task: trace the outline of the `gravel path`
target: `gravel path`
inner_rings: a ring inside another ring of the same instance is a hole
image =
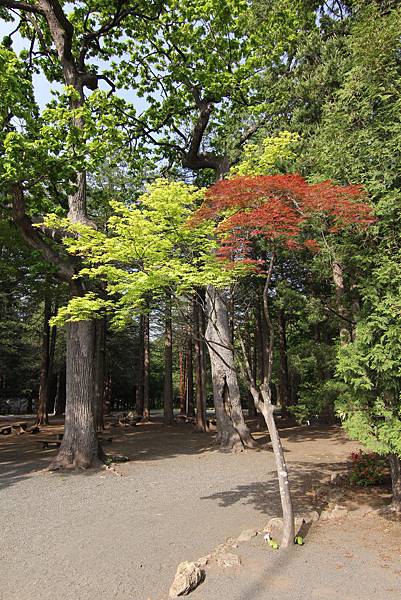
[[[25,436],[6,438],[0,442],[0,513],[1,525],[0,548],[0,598],[6,600],[142,600],[164,598],[179,562],[198,558],[229,537],[238,535],[245,528],[263,526],[269,516],[278,514],[278,494],[275,481],[273,457],[271,451],[249,452],[236,455],[220,453],[213,448],[211,437],[192,433],[190,426],[182,425],[168,429],[152,424],[138,427],[130,433],[114,432],[113,451],[128,454],[132,461],[119,466],[120,477],[111,471],[68,475],[36,472],[54,454],[53,450],[39,450],[36,438]],[[313,429],[298,428],[283,431],[284,445],[290,465],[292,485],[298,509],[311,507],[312,496],[305,493],[319,481],[323,473],[337,468],[355,445],[346,441],[337,428]],[[243,600],[264,598],[266,579],[255,575],[259,558],[240,575],[226,574],[221,578],[208,578],[192,597],[204,600]],[[276,598],[329,598],[333,596],[287,595],[284,589]],[[310,569],[315,572],[314,556],[310,555],[310,567],[304,583],[310,583]],[[310,547],[319,555],[319,546],[311,543]],[[374,596],[352,597],[368,600]],[[261,547],[262,557],[266,557],[266,550]],[[285,567],[282,576],[287,577]]]

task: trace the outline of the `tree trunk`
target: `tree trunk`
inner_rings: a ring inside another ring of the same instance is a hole
[[[187,339],[186,362],[187,367],[186,372],[187,377],[186,380],[186,385],[187,395],[186,399],[187,403],[187,417],[195,417],[194,400],[194,391],[193,387],[194,383],[193,378],[193,348],[192,329],[190,325]]]
[[[46,294],[44,305],[44,317],[42,335],[41,358],[40,381],[36,419],[36,425],[48,425],[48,411],[47,407],[48,403],[49,387],[49,366],[50,344],[50,329],[49,320],[51,316],[51,302],[50,297]]]
[[[349,320],[349,312],[345,304],[345,291],[343,273],[343,269],[339,262],[335,260],[333,263],[332,269],[333,279],[335,287],[337,309],[340,316],[340,327],[339,332],[341,345],[346,345],[351,341],[352,335],[349,327],[347,323]]]
[[[392,484],[392,488],[393,494],[391,507],[396,511],[401,513],[401,460],[399,456],[395,454],[389,454],[389,460],[391,472]]]
[[[279,401],[281,406],[286,409],[290,403],[289,375],[288,368],[287,345],[285,312],[280,308],[278,320],[279,340],[279,365],[280,369],[279,378]]]
[[[166,298],[165,329],[164,367],[164,421],[165,425],[173,425],[174,421],[173,406],[173,392],[172,369],[173,356],[172,335],[172,325],[171,302],[171,296],[169,293]]]
[[[149,421],[150,417],[150,332],[149,301],[147,304],[148,312],[144,315],[143,328],[143,421]]]
[[[138,356],[138,366],[137,370],[138,374],[138,383],[136,396],[135,411],[138,416],[143,417],[144,405],[144,357],[144,315],[141,314],[139,318],[139,333]]]
[[[256,405],[262,414],[266,423],[273,449],[279,485],[280,497],[283,516],[283,534],[281,542],[281,546],[284,548],[291,546],[294,542],[295,530],[293,504],[289,485],[288,470],[281,442],[274,417],[274,407],[271,403],[270,391],[266,390],[262,385],[261,392],[263,403],[259,399],[259,391],[252,385],[251,390]]]
[[[48,378],[49,386],[47,404],[48,408],[48,412],[54,412],[55,402],[55,396],[52,396],[51,390],[52,388],[54,373],[54,362],[56,346],[57,338],[57,327],[53,325],[50,331],[49,359]],[[56,300],[53,310],[53,314],[56,315],[58,308],[58,304]]]
[[[179,353],[180,383],[179,381],[180,398],[179,396],[180,408],[180,415],[186,415],[186,408],[187,376],[186,370],[187,366],[186,353],[185,356],[182,350],[180,350]]]
[[[96,432],[95,396],[94,389],[95,354],[95,323],[91,321],[70,322],[67,326],[66,381],[66,406],[64,436],[57,456],[50,466],[50,471],[62,468],[87,468],[98,464],[101,453]]]
[[[195,372],[196,394],[196,431],[201,432],[206,432],[207,428],[206,417],[206,409],[204,387],[205,383],[204,370],[204,364],[202,348],[203,335],[200,314],[202,309],[198,301],[194,299],[193,306],[193,327],[194,335],[195,357]]]
[[[223,297],[223,293],[212,286],[208,286],[206,295],[207,303],[208,324],[206,331],[206,340],[210,356],[212,375],[214,404],[216,412],[217,426],[217,440],[220,444],[221,448],[238,450],[247,447],[253,448],[257,446],[244,420],[241,405],[239,388],[235,369],[233,348],[231,342],[230,330],[227,309]]]
[[[95,320],[95,373],[94,377],[95,401],[96,425],[97,432],[104,430],[104,408],[105,358],[105,343],[106,323],[104,318]]]

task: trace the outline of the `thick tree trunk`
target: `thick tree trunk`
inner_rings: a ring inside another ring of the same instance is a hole
[[[64,435],[58,455],[48,468],[52,470],[63,468],[86,468],[97,465],[99,461],[100,451],[96,430],[95,398],[94,387],[95,356],[96,352],[95,343],[95,323],[91,321],[70,322],[67,326],[66,380],[66,406]]]
[[[195,357],[195,372],[196,394],[196,431],[201,432],[206,432],[207,428],[206,415],[206,408],[204,387],[205,383],[204,370],[204,364],[202,346],[203,339],[202,324],[200,313],[202,309],[197,300],[194,300],[193,305],[193,325],[194,335]]]
[[[165,328],[165,337],[164,360],[164,421],[165,425],[174,425],[173,402],[173,387],[172,372],[173,352],[172,329],[171,300],[170,293],[166,299]]]
[[[391,472],[392,484],[392,488],[393,494],[391,507],[396,511],[401,513],[401,460],[399,456],[395,454],[389,454],[389,460]]]
[[[253,448],[257,446],[244,420],[241,406],[239,389],[234,362],[234,356],[229,326],[227,309],[223,297],[223,293],[212,286],[207,287],[207,305],[208,323],[206,331],[206,339],[210,357],[212,374],[214,403],[217,423],[217,440],[223,449],[240,449],[247,447]]]
[[[97,319],[95,322],[95,373],[94,377],[95,399],[96,427],[97,431],[102,431],[104,428],[104,415],[105,367],[105,344],[106,324],[105,319]]]
[[[36,424],[41,425],[49,425],[48,412],[49,378],[50,339],[50,329],[49,320],[51,316],[51,300],[46,293],[44,304],[44,316],[42,336],[41,355],[40,384],[39,389],[38,402],[36,414]]]

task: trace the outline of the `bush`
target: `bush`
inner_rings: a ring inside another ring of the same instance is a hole
[[[385,479],[388,472],[388,465],[386,459],[375,453],[366,453],[361,449],[357,452],[353,452],[350,457],[351,461],[351,472],[349,478],[351,484],[363,487],[365,486],[381,484]]]

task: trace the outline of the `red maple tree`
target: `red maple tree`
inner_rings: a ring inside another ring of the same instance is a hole
[[[337,232],[347,225],[354,224],[366,226],[374,221],[370,206],[365,202],[366,196],[362,187],[357,185],[339,186],[329,181],[310,185],[300,174],[286,175],[244,176],[219,181],[208,189],[204,203],[195,215],[195,222],[207,219],[219,219],[218,231],[221,242],[219,254],[222,258],[245,262],[253,261],[250,257],[252,242],[255,238],[262,238],[275,244],[294,249],[305,247],[313,251],[319,251],[319,243],[311,234],[314,228],[309,226],[319,216],[319,228],[331,233]]]

